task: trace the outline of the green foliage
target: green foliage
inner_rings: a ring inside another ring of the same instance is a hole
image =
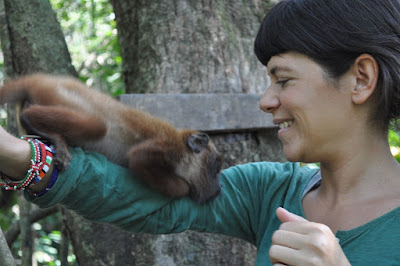
[[[34,223],[32,227],[34,238],[34,249],[33,258],[37,265],[61,265],[61,260],[60,256],[61,252],[61,240],[62,242],[61,232],[56,229],[62,228],[60,213],[57,214],[49,216],[40,221],[40,223]],[[21,237],[19,236],[17,240],[12,244],[11,251],[16,259],[20,259],[21,255]],[[69,245],[67,260],[68,260],[68,265],[78,265],[71,245]],[[10,221],[13,223],[18,222],[19,216],[19,205],[15,205],[11,208],[14,213],[13,217]]]
[[[115,17],[109,0],[50,0],[64,34],[66,42],[72,58],[72,62],[79,74],[81,79],[89,85],[96,87],[115,96],[124,92],[124,86],[121,76],[121,65],[122,59],[120,55],[120,50],[117,39],[117,33]],[[33,228],[35,237],[34,257],[38,265],[61,265],[60,258],[60,250],[61,232],[56,230],[61,228],[59,217],[54,215],[34,224]],[[12,224],[17,222],[19,218],[18,206],[15,199],[10,206],[0,210],[0,225],[3,231],[9,229]],[[19,259],[20,253],[21,241],[19,237],[11,248],[15,258]],[[6,127],[6,112],[0,108],[0,126]],[[68,261],[68,265],[77,265],[75,257],[70,246]],[[0,79],[3,79],[3,71],[4,65],[3,54],[0,52]]]
[[[400,134],[395,132],[395,131],[390,130],[389,133],[389,143],[391,147],[391,150],[394,156],[397,160],[399,163],[400,161]]]
[[[40,224],[35,224],[34,228],[36,232],[40,236],[35,239],[35,249],[34,256],[39,265],[61,265],[60,259],[59,257],[62,239],[61,232],[55,230],[48,233],[43,230]],[[72,252],[72,248],[70,247],[68,258],[69,265],[77,265],[75,256]]]
[[[0,125],[1,127],[5,127],[6,125],[6,121],[7,115],[5,110],[1,108],[0,109]]]
[[[63,30],[68,47],[71,54],[73,64],[77,70],[82,80],[90,86],[94,86],[115,96],[124,92],[124,85],[121,76],[121,65],[122,59],[120,55],[120,50],[117,39],[117,33],[115,17],[109,0],[50,0],[59,22]]]
[[[17,217],[16,217],[12,208],[17,202],[16,197],[13,196],[9,199],[12,201],[8,204],[4,204],[0,209],[0,226],[3,231],[3,232],[7,231],[12,224],[18,221]],[[6,192],[3,190],[4,191],[0,191],[0,198],[3,202],[3,197],[5,197],[5,193],[7,193],[11,194],[13,192]]]

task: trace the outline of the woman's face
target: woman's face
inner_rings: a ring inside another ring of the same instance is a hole
[[[272,114],[274,123],[280,127],[278,135],[283,144],[284,153],[289,161],[317,162],[331,159],[335,156],[340,156],[343,147],[350,144],[352,128],[357,120],[352,111],[352,104],[350,92],[353,85],[350,78],[346,78],[346,74],[338,80],[334,81],[327,76],[319,65],[307,57],[297,53],[289,52],[272,57],[268,64],[269,73],[271,80],[271,84],[262,97],[259,104],[261,109]]]

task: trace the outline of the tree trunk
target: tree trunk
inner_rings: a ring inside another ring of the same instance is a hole
[[[158,1],[136,0],[111,0],[116,16],[121,54],[124,59],[123,64],[123,71],[127,92],[133,93],[152,92],[212,93],[243,92],[259,93],[264,90],[268,81],[265,68],[258,63],[253,52],[253,42],[261,21],[267,9],[271,6],[273,1],[263,1],[253,0],[237,1],[207,0],[203,1],[187,0],[170,0]]]
[[[59,73],[66,73],[76,75],[76,72],[72,65],[69,53],[60,27],[56,19],[55,15],[49,2],[45,0],[3,0],[5,8],[5,20],[2,29],[2,48],[6,55],[5,62],[5,66],[8,76],[18,75],[36,72]]]
[[[2,229],[0,227],[0,258],[1,258],[0,262],[0,266],[15,266],[16,264],[8,245],[4,236]]]
[[[4,67],[7,77],[11,77],[36,72],[63,73],[76,74],[72,64],[62,32],[51,6],[48,1],[38,0],[1,0],[1,20],[0,33],[2,50],[5,58],[4,63]],[[22,239],[21,243],[22,255],[22,265],[32,265],[32,253],[33,245],[31,231],[31,223],[29,222],[30,210],[30,204],[22,196],[18,198],[21,211],[20,226]],[[14,108],[10,108],[8,123],[8,131],[14,134],[18,134],[16,115]]]
[[[24,199],[23,193],[21,190],[18,194],[20,213],[20,217],[19,222],[21,230],[21,250],[23,254],[21,264],[23,266],[28,266],[32,265],[33,245],[33,240],[31,223],[29,222],[29,218],[31,211],[31,204]]]

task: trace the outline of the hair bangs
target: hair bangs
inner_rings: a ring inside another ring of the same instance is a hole
[[[290,50],[287,46],[287,41],[291,40],[287,36],[291,34],[286,25],[281,21],[285,21],[288,19],[282,19],[282,16],[287,17],[288,15],[286,11],[284,6],[280,3],[275,6],[267,15],[260,27],[254,43],[254,51],[258,59],[262,64],[266,66],[271,58],[273,56]]]
[[[319,23],[309,10],[302,12],[301,2],[293,1],[282,1],[275,6],[267,15],[262,23],[255,40],[254,47],[254,51],[261,64],[266,65],[272,56],[286,52],[293,51],[309,55],[315,53],[316,50],[319,50],[318,41],[315,34],[320,35],[318,26],[310,27],[310,23],[318,25]],[[308,17],[306,20],[304,16]]]
[[[291,51],[303,54],[326,67],[324,60],[337,60],[339,54],[344,52],[342,48],[345,41],[342,39],[348,37],[337,34],[340,30],[336,29],[337,19],[337,15],[330,13],[329,5],[323,1],[315,2],[304,0],[296,1],[282,1],[270,10],[261,25],[254,43],[254,51],[258,59],[263,65],[267,65],[272,56]],[[326,70],[333,76],[337,76],[343,73],[343,69],[337,70],[327,66]],[[325,15],[322,17],[315,15],[319,12]]]

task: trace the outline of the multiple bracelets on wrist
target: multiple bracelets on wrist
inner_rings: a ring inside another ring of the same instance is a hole
[[[54,150],[52,147],[45,144],[39,140],[34,138],[20,137],[29,143],[31,147],[32,155],[30,167],[24,179],[20,181],[11,180],[8,176],[0,172],[0,186],[8,190],[25,190],[29,186],[37,183],[42,180],[42,179],[48,171],[52,162],[54,154]],[[44,191],[36,193],[28,190],[31,194],[36,196],[40,196],[46,193],[54,184],[58,176],[58,172],[54,166],[52,177],[47,187]]]

